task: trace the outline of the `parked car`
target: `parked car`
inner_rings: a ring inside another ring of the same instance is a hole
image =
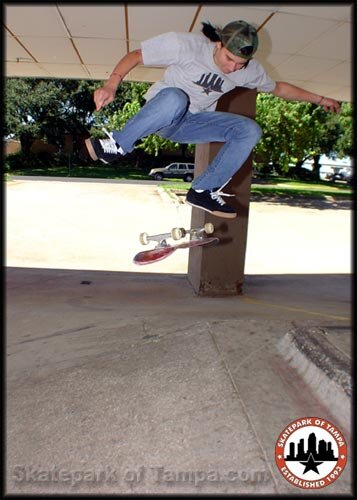
[[[320,171],[320,179],[333,181],[336,180],[343,180],[347,182],[352,182],[353,172],[353,167],[352,158],[347,156],[343,158],[337,158],[333,159],[324,154],[319,157]],[[310,170],[312,169],[313,159],[308,159],[310,160],[306,160],[302,166]],[[343,172],[341,178],[338,177],[341,171],[345,171],[347,168],[346,172]]]
[[[351,184],[352,182],[353,177],[353,173],[351,168],[346,167],[344,168],[343,168],[337,172],[333,174],[332,173],[331,180],[334,181],[338,180],[348,182],[346,183]]]
[[[172,163],[167,166],[162,168],[155,168],[150,171],[148,175],[152,177],[156,180],[161,180],[165,178],[178,178],[182,179],[186,182],[190,182],[193,180],[194,172],[194,163]]]

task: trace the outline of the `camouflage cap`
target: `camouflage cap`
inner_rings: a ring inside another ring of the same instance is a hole
[[[217,31],[224,47],[235,55],[245,59],[250,59],[256,51],[258,47],[258,37],[256,29],[253,26],[242,20],[239,20],[228,23],[223,29]]]

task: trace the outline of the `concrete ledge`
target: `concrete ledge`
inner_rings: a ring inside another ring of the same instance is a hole
[[[352,393],[351,360],[331,342],[327,333],[321,329],[314,327],[312,328],[297,328],[287,333],[277,345],[278,352],[284,359],[298,374],[305,381],[316,396],[336,419],[344,429],[350,431],[351,425],[351,397]]]

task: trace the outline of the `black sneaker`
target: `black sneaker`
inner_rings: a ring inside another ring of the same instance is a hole
[[[111,163],[115,161],[123,155],[124,153],[120,146],[116,142],[110,133],[103,129],[109,137],[109,139],[89,138],[85,140],[85,144],[87,149],[90,156],[94,161],[99,160],[107,164]]]
[[[225,218],[235,218],[237,214],[234,208],[226,204],[226,202],[222,198],[222,196],[235,196],[233,195],[221,192],[219,189],[209,190],[205,190],[201,192],[198,192],[191,188],[187,193],[186,202],[190,205],[200,208],[213,214],[214,215]]]

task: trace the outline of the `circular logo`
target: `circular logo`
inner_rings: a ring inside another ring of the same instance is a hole
[[[287,481],[297,487],[305,489],[318,489],[329,486],[340,476],[347,462],[347,447],[346,442],[340,430],[333,424],[321,418],[311,417],[297,419],[287,425],[278,438],[275,449],[275,457],[278,468]]]

